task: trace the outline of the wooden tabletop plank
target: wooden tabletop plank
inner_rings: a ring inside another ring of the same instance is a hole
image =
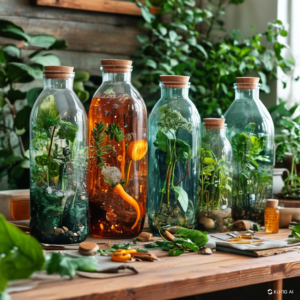
[[[36,300],[41,299],[46,300],[69,299],[85,300],[90,299],[112,300],[113,299],[169,299],[221,290],[266,282],[292,277],[300,276],[300,253],[298,251],[288,253],[274,256],[257,258],[250,257],[227,253],[217,252],[210,256],[206,256],[198,254],[192,255],[185,255],[178,257],[164,257],[160,260],[155,262],[138,262],[128,264],[133,266],[139,271],[138,275],[127,276],[119,278],[101,279],[96,279],[76,278],[73,280],[43,284],[40,285],[35,289],[19,293],[15,293],[11,295],[13,300],[24,299]],[[268,238],[277,239],[286,238],[290,230],[281,230],[278,235],[267,235]],[[263,232],[258,236],[266,236]]]

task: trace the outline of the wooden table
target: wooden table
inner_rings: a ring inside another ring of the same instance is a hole
[[[76,278],[72,280],[43,284],[32,290],[10,294],[13,300],[23,300],[27,299],[34,300],[49,300],[66,299],[89,300],[99,299],[103,300],[124,299],[128,300],[133,299],[157,299],[169,299],[199,294],[267,282],[272,282],[273,290],[282,290],[282,279],[300,276],[300,255],[298,251],[273,256],[256,258],[221,252],[216,252],[209,256],[197,254],[187,255],[176,257],[164,257],[155,262],[136,262],[131,264],[140,272],[136,275],[107,279],[94,279]],[[278,235],[269,235],[262,233],[256,234],[259,236],[276,239],[286,238],[290,234],[290,229],[281,229]],[[273,294],[272,299],[282,299],[280,294]]]

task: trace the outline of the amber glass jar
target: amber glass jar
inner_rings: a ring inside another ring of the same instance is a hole
[[[266,203],[266,207],[264,213],[265,223],[265,227],[266,233],[278,233],[279,229],[279,217],[278,200],[274,199],[268,199]]]
[[[144,222],[146,207],[147,169],[147,112],[145,104],[141,96],[131,83],[132,62],[124,60],[102,60],[103,82],[93,97],[89,113],[89,132],[90,154],[89,181],[90,219],[90,230],[93,236],[97,237],[116,238],[135,237],[141,232]]]

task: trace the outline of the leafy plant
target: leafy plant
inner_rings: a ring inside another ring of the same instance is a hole
[[[263,202],[269,189],[272,184],[272,174],[265,169],[268,167],[263,164],[271,162],[271,160],[269,156],[264,151],[265,137],[263,136],[259,137],[254,134],[255,127],[255,123],[251,123],[246,126],[245,131],[232,137],[231,143],[233,151],[233,155],[236,162],[234,165],[233,192],[233,202],[235,218],[238,219],[245,218],[249,218],[252,210],[252,214],[256,214],[253,212],[263,207]]]
[[[293,237],[299,239],[300,239],[300,223],[298,223],[298,224],[294,226],[290,235],[289,236],[289,237]]]
[[[164,223],[168,217],[172,217],[176,218],[177,213],[170,207],[174,205],[174,202],[171,206],[170,198],[171,192],[175,197],[175,202],[179,203],[184,213],[187,213],[189,203],[188,194],[179,184],[186,178],[189,166],[188,165],[188,159],[192,153],[189,144],[177,138],[179,130],[191,131],[192,127],[192,124],[182,117],[182,115],[172,107],[167,104],[158,109],[161,113],[160,120],[156,123],[160,128],[157,133],[154,145],[162,151],[165,155],[165,162],[167,166],[167,170],[164,182],[164,185],[161,191],[161,196],[159,210],[154,214],[157,214],[158,226],[165,225]],[[177,163],[182,163],[186,164],[186,172],[183,178],[176,183],[175,182],[175,168]],[[159,222],[158,219],[163,219]]]
[[[41,92],[43,88],[37,87],[26,90],[26,84],[42,78],[42,74],[45,66],[52,65],[60,65],[60,59],[55,55],[48,52],[54,50],[61,50],[67,48],[66,41],[57,39],[53,36],[49,35],[32,35],[27,33],[19,26],[7,20],[0,20],[0,37],[10,38],[13,41],[0,47],[0,158],[0,180],[8,175],[8,183],[10,188],[29,188],[29,161],[28,157],[29,141],[29,121],[31,110],[37,98]],[[89,80],[89,74],[82,71],[76,72],[74,84],[74,89],[81,101],[84,102],[88,100],[89,94],[85,89],[83,82]],[[37,49],[27,56],[22,52],[22,48],[15,45],[15,41],[23,41],[25,46],[30,46]],[[36,139],[41,143],[45,142],[45,132],[40,132],[41,136]]]
[[[159,98],[159,75],[167,74],[174,75],[184,75],[191,76],[191,82],[190,95],[199,111],[204,113],[204,116],[221,116],[228,108],[234,97],[233,84],[236,78],[249,74],[258,75],[262,81],[261,89],[268,94],[271,90],[267,83],[267,78],[277,79],[277,66],[285,72],[291,69],[293,61],[282,58],[282,51],[286,46],[279,42],[279,36],[287,36],[287,31],[280,20],[269,23],[265,32],[257,33],[253,27],[254,33],[250,38],[244,38],[239,30],[232,30],[229,34],[225,31],[223,18],[225,14],[225,10],[228,5],[244,3],[243,0],[234,1],[214,0],[209,0],[203,8],[197,7],[194,0],[167,0],[163,1],[145,1],[145,5],[137,1],[142,10],[143,20],[140,25],[144,32],[136,36],[141,45],[133,57],[135,62],[134,75],[134,82],[136,86],[142,93],[147,102],[148,107],[152,107]],[[159,11],[156,15],[151,14],[151,5],[156,5]]]
[[[282,193],[285,198],[300,198],[300,177],[297,172],[297,164],[299,164],[300,158],[300,128],[299,124],[300,116],[300,106],[298,103],[289,109],[286,109],[286,102],[284,101],[279,104],[271,108],[270,107],[270,112],[276,115],[275,119],[277,120],[275,124],[278,130],[277,135],[275,139],[276,147],[276,160],[281,163],[286,153],[290,153],[293,157],[292,162],[290,175],[285,179],[285,185],[282,190]]]

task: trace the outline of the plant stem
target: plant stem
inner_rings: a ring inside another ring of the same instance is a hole
[[[184,176],[176,185],[175,183],[175,187],[179,185],[182,181],[184,181],[188,174],[189,166],[188,160],[187,162],[187,168]]]
[[[72,202],[72,207],[71,205],[72,209],[74,206],[75,200],[77,193],[78,188],[78,184],[76,184],[76,188],[74,196]]]
[[[170,182],[172,167],[172,166],[171,164],[169,170],[167,174],[166,185],[166,198],[167,206],[169,206],[169,202],[170,190]]]
[[[126,181],[125,187],[126,189],[129,179],[130,172],[132,161],[132,160],[130,160],[127,170]]]
[[[51,152],[53,140],[54,134],[56,127],[54,126],[52,130],[50,144],[48,152],[48,157],[51,157]]]

